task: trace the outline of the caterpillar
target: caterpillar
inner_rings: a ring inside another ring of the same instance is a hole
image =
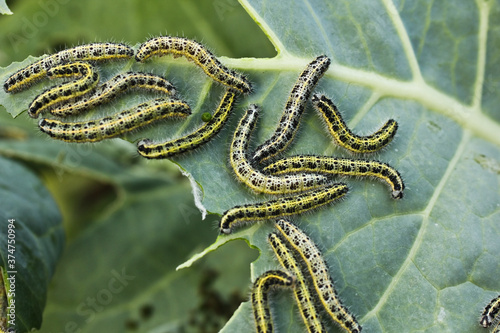
[[[219,132],[227,121],[235,100],[235,93],[231,90],[227,90],[222,98],[220,103],[211,120],[202,125],[198,130],[186,136],[171,141],[155,143],[148,139],[144,139],[138,142],[138,151],[140,155],[149,159],[159,159],[168,158],[180,153],[197,148],[198,147],[207,142]]]
[[[137,72],[129,72],[127,73],[119,74],[97,87],[95,91],[89,95],[83,96],[71,103],[68,103],[52,110],[51,113],[58,116],[65,116],[77,114],[85,110],[91,109],[108,102],[114,99],[120,94],[132,89],[141,89],[155,91],[170,95],[174,95],[176,91],[173,85],[161,76]]]
[[[398,171],[389,165],[378,161],[359,160],[347,158],[339,158],[323,156],[304,155],[295,156],[281,159],[265,167],[262,172],[276,175],[299,172],[306,172],[330,174],[348,175],[353,176],[370,176],[378,178],[386,182],[391,188],[391,194],[394,199],[398,199],[403,197],[403,191],[405,187],[403,180]]]
[[[276,221],[276,227],[291,248],[293,248],[307,267],[317,294],[322,305],[333,320],[350,333],[359,333],[362,329],[355,318],[341,302],[335,289],[329,273],[328,268],[319,250],[314,242],[301,230],[296,226],[283,219]]]
[[[500,319],[499,312],[500,314],[500,295],[491,300],[484,309],[484,310],[480,318],[480,325],[481,325],[485,328],[486,328],[492,325],[492,324],[496,319]]]
[[[255,150],[252,159],[257,162],[262,162],[270,158],[275,156],[287,148],[293,139],[298,128],[300,120],[305,108],[305,104],[318,81],[327,70],[331,62],[327,56],[323,55],[316,58],[310,63],[300,75],[291,92],[280,120],[277,128],[272,136]]]
[[[140,46],[135,56],[136,60],[142,62],[152,56],[157,55],[161,56],[167,54],[172,54],[176,57],[183,56],[192,61],[204,70],[203,71],[214,80],[222,84],[246,94],[251,93],[252,89],[251,85],[246,77],[238,73],[223,66],[217,58],[207,49],[201,44],[193,40],[180,37],[164,36],[150,39]]]
[[[315,301],[307,284],[300,265],[296,260],[290,250],[276,233],[271,233],[268,237],[268,241],[280,263],[284,268],[296,276],[296,286],[294,290],[294,295],[302,318],[308,332],[312,333],[321,332],[327,332],[321,320],[318,310],[315,305]]]
[[[285,288],[293,288],[296,280],[294,275],[289,273],[277,270],[269,270],[256,279],[253,285],[251,295],[252,308],[256,326],[257,333],[270,333],[274,332],[274,327],[271,315],[271,311],[269,305],[268,295],[271,289],[278,287]]]
[[[357,153],[369,153],[377,151],[381,149],[390,143],[394,137],[398,129],[398,125],[396,121],[392,119],[388,120],[380,129],[371,135],[367,136],[360,136],[353,133],[347,126],[334,103],[324,95],[314,94],[312,98],[312,102],[314,107],[322,117],[335,141],[342,147],[350,151]]]
[[[253,190],[257,192],[262,192],[270,194],[279,194],[300,192],[317,187],[326,182],[326,178],[322,176],[313,174],[303,174],[278,176],[265,175],[251,166],[247,155],[248,143],[250,135],[255,126],[259,112],[257,105],[251,104],[240,121],[234,133],[230,149],[230,163],[238,179]]]
[[[348,191],[348,187],[342,183],[337,183],[317,189],[304,192],[294,196],[288,196],[265,202],[236,206],[224,212],[219,224],[220,232],[226,234],[232,233],[234,226],[244,222],[265,220],[285,216],[295,215],[320,207],[344,196]]]
[[[110,59],[119,59],[130,58],[134,56],[134,51],[130,46],[118,43],[92,43],[90,44],[82,45],[61,51],[51,55],[47,56],[40,60],[24,68],[19,70],[8,78],[4,84],[4,90],[8,93],[20,92],[46,76],[48,69],[61,65],[76,61],[94,61]]]
[[[171,98],[160,98],[146,102],[127,110],[118,113],[112,116],[108,116],[100,119],[83,122],[63,122],[59,120],[42,118],[39,122],[39,127],[41,131],[56,139],[68,142],[94,142],[120,135],[151,123],[161,119],[182,117],[186,117],[191,113],[188,105],[183,101]]]
[[[28,108],[28,115],[33,118],[37,118],[40,113],[46,110],[51,109],[58,105],[69,101],[84,95],[91,91],[99,82],[99,73],[95,71],[92,65],[82,62],[75,62],[73,63],[57,66],[52,68],[47,71],[47,76],[50,78],[56,78],[74,76],[81,76],[80,79],[52,87],[39,94],[32,102]]]

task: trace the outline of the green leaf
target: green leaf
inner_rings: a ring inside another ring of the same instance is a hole
[[[198,211],[193,205],[188,184],[174,185],[157,178],[157,183],[137,178],[135,183],[125,195],[121,208],[109,216],[98,220],[75,240],[67,249],[60,263],[61,269],[54,278],[53,287],[44,316],[43,332],[53,332],[65,327],[86,332],[127,330],[135,328],[144,331],[151,329],[166,329],[175,330],[186,326],[199,312],[196,307],[203,303],[208,296],[201,293],[203,284],[214,279],[209,265],[200,265],[189,271],[175,272],[174,267],[184,258],[212,238],[211,225],[200,221]],[[220,320],[228,320],[223,316]]]
[[[457,5],[449,1],[430,4],[419,2],[393,4],[387,1],[381,3],[361,2],[356,5],[350,3],[319,1],[291,5],[280,2],[242,1],[243,5],[270,38],[279,53],[274,59],[233,61],[231,65],[246,70],[256,85],[256,94],[249,96],[242,106],[255,102],[263,106],[263,114],[254,144],[262,142],[274,131],[283,105],[298,74],[313,57],[325,53],[333,59],[333,64],[316,89],[334,97],[340,106],[350,127],[361,133],[369,133],[387,119],[396,118],[401,128],[393,143],[375,157],[396,167],[404,177],[407,187],[403,201],[393,201],[385,187],[370,180],[346,179],[351,189],[346,199],[325,210],[293,218],[316,241],[324,253],[342,300],[356,315],[367,332],[427,331],[481,332],[477,318],[485,302],[500,291],[499,213],[500,132],[498,106],[499,96],[491,90],[498,86],[497,70],[499,45],[493,32],[499,27],[499,1],[485,1]],[[234,205],[265,200],[249,193],[233,179],[226,163],[216,163],[208,154],[227,155],[228,135],[218,140],[202,160],[203,153],[179,159],[179,163],[198,179],[204,191],[204,203],[209,211],[220,213]],[[310,153],[339,156],[347,156],[342,150],[332,146],[316,115],[310,112],[305,118],[294,146],[285,154]],[[224,243],[225,239],[242,237],[261,250],[261,256],[252,265],[252,280],[271,267],[277,267],[265,239],[272,226],[262,225],[245,229],[230,236],[222,236],[206,252]],[[278,296],[273,313],[275,324],[284,332],[299,332],[303,330],[291,297]],[[251,308],[246,305],[240,308],[222,332],[252,331]],[[339,331],[333,324],[329,323],[329,331]]]
[[[7,309],[9,326],[15,327],[20,333],[35,328],[40,328],[42,321],[42,311],[45,306],[49,282],[54,273],[56,264],[61,254],[64,243],[64,232],[62,226],[62,219],[57,206],[51,195],[33,172],[17,162],[0,157],[0,188],[1,206],[0,213],[1,227],[0,250],[3,285],[5,285],[9,308]]]
[[[266,200],[266,196],[255,195],[235,180],[226,160],[232,133],[245,106],[256,102],[264,109],[252,143],[253,148],[269,137],[275,128],[291,88],[305,65],[320,53],[332,57],[332,65],[316,89],[334,98],[350,127],[357,133],[369,133],[389,118],[395,118],[401,125],[394,142],[381,152],[368,157],[390,163],[401,172],[406,184],[405,199],[393,201],[384,185],[367,179],[344,179],[351,191],[345,199],[325,209],[293,218],[317,243],[323,251],[342,300],[356,315],[367,332],[424,331],[481,332],[477,319],[484,304],[500,291],[500,266],[499,218],[500,122],[498,87],[499,51],[498,35],[500,6],[498,1],[452,2],[376,2],[368,1],[348,2],[319,0],[289,4],[278,1],[239,1],[264,31],[279,53],[273,58],[258,59],[252,58],[238,59],[221,57],[222,62],[247,74],[256,88],[254,94],[242,98],[226,129],[206,146],[174,160],[195,179],[202,189],[202,203],[209,212],[220,214],[235,205]],[[138,65],[132,62],[107,65],[103,68],[104,78],[126,70],[150,71],[173,79],[181,95],[192,105],[193,115],[184,123],[161,125],[127,136],[130,142],[146,136],[155,139],[177,137],[200,126],[202,113],[215,109],[222,89],[212,84],[201,71],[184,60],[162,57]],[[331,139],[309,106],[294,144],[286,154],[309,153],[338,156],[349,156],[331,143]],[[242,228],[231,236],[221,236],[203,253],[208,253],[229,240],[241,238],[260,250],[261,256],[252,265],[252,281],[265,270],[278,267],[265,238],[272,229],[270,222]],[[292,297],[286,293],[276,293],[273,297],[273,317],[281,332],[299,332],[303,330]],[[0,101],[13,116],[24,110],[32,97],[52,83],[43,82],[19,97],[0,94]],[[67,303],[76,319],[83,320],[75,311],[83,296],[93,297],[112,276],[108,259],[104,257],[101,279]],[[244,302],[222,331],[254,331],[250,305]],[[9,144],[0,148],[6,153],[41,160],[35,146],[22,150]],[[99,321],[106,328],[125,321],[123,311],[109,312],[119,314],[117,320]],[[49,312],[51,322],[67,311],[54,311],[64,302],[57,300]],[[136,102],[138,97],[129,96],[115,104],[116,109]],[[22,64],[14,64],[0,73],[3,80]],[[143,170],[154,170],[161,162],[139,163]],[[241,259],[236,252],[226,265],[228,271]],[[81,169],[96,171],[89,159],[84,159]],[[56,145],[50,159],[56,158],[58,149],[77,145]],[[94,117],[113,110],[110,106],[87,117]],[[183,267],[191,265],[202,256],[194,256]],[[340,331],[328,321],[329,332]],[[251,34],[240,34],[240,39],[247,40]],[[96,320],[88,326],[95,329]],[[133,310],[141,304],[133,302]],[[151,177],[160,177],[157,171]]]
[[[8,7],[5,1],[6,0],[0,0],[0,14],[7,15],[11,15],[13,14],[11,10]]]

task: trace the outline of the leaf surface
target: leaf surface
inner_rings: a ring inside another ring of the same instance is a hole
[[[368,157],[390,163],[400,171],[407,186],[404,199],[394,202],[383,184],[363,179],[344,179],[352,189],[346,199],[325,209],[293,218],[316,242],[322,250],[342,300],[356,315],[367,332],[437,331],[480,332],[477,317],[486,301],[498,292],[500,223],[499,204],[500,128],[498,122],[498,95],[490,91],[499,82],[487,74],[498,69],[498,42],[491,32],[498,28],[499,2],[480,1],[461,4],[457,9],[451,2],[376,2],[308,1],[292,5],[277,1],[241,1],[242,5],[259,24],[278,50],[276,58],[261,60],[253,66],[243,60],[239,62],[256,84],[256,93],[247,100],[261,104],[264,111],[254,141],[254,147],[272,134],[293,83],[306,64],[319,54],[326,54],[332,58],[333,64],[315,89],[332,97],[339,105],[349,126],[357,133],[370,133],[389,118],[395,118],[400,126],[394,142],[380,153]],[[221,188],[203,180],[209,169],[187,158],[180,163],[199,180],[205,192],[204,202],[209,210],[220,213],[234,205],[264,200],[251,194],[224,173],[216,183],[228,183],[221,198]],[[299,136],[288,154],[307,153],[335,156],[350,156],[334,145],[315,114],[310,110],[301,125]],[[265,237],[273,228],[264,224],[244,229],[230,236],[221,236],[210,250],[230,239],[242,237],[261,250],[261,256],[252,266],[252,280],[276,263]],[[284,332],[301,332],[303,328],[290,295],[280,296],[275,304],[273,314],[276,325]],[[247,304],[239,309],[223,331],[252,331],[251,310]],[[229,138],[217,145],[223,154],[230,142]],[[227,164],[218,164],[212,170],[228,169]],[[328,322],[330,332],[339,331],[332,323]]]
[[[2,304],[4,295],[8,298],[7,313],[14,316],[8,316],[9,326],[14,327],[20,331],[27,331],[33,328],[40,328],[42,321],[42,311],[46,304],[48,285],[53,275],[64,246],[64,232],[62,226],[62,218],[56,204],[51,195],[35,174],[20,163],[0,157],[0,195],[1,199],[0,206],[1,231],[0,246],[0,252],[3,284],[7,293],[2,293]]]

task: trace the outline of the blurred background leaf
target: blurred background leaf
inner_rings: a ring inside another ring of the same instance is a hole
[[[0,252],[2,272],[1,294],[2,316],[0,323],[0,329],[6,329],[3,304],[7,307],[9,316],[7,322],[16,320],[18,331],[29,331],[33,326],[40,327],[42,320],[42,314],[46,301],[48,285],[54,273],[55,268],[64,246],[64,234],[61,215],[56,204],[45,187],[34,173],[19,163],[0,156],[0,195],[2,208],[0,212],[1,226]],[[2,292],[5,285],[6,293]]]
[[[132,45],[144,42],[147,38],[164,34],[177,35],[196,39],[208,45],[217,54],[235,58],[244,57],[269,57],[276,54],[272,46],[238,2],[232,0],[198,1],[151,0],[145,3],[138,0],[110,1],[89,0],[84,2],[72,0],[16,0],[8,2],[16,15],[0,17],[0,29],[2,33],[0,37],[0,65],[5,66],[14,61],[21,61],[30,56],[39,56],[80,44],[98,41],[109,41],[124,42]]]
[[[14,119],[6,112],[0,112],[0,154],[19,160],[39,175],[57,202],[64,219],[67,243],[49,291],[42,332],[69,331],[80,329],[84,331],[151,331],[218,332],[246,296],[250,262],[255,259],[255,253],[242,242],[237,242],[190,270],[176,272],[175,267],[195,252],[210,244],[217,235],[214,218],[202,221],[200,212],[194,205],[189,183],[179,172],[177,166],[168,161],[148,162],[137,158],[133,145],[121,140],[112,140],[94,145],[72,145],[54,141],[41,136],[34,121],[22,113]],[[275,50],[238,3],[231,1],[216,2],[182,1],[149,1],[146,5],[139,1],[76,1],[70,0],[26,1],[18,0],[9,3],[16,15],[0,18],[0,65],[14,68],[29,56],[38,56],[82,43],[113,40],[134,44],[142,42],[152,36],[168,33],[210,42],[212,51],[228,56],[272,56]],[[29,90],[26,98],[14,99],[15,106],[2,102],[9,112],[17,110],[16,115],[26,108],[25,102],[35,92]],[[109,75],[121,70],[122,64],[110,65]],[[224,265],[235,255],[240,259],[229,268]],[[123,284],[116,278],[123,274],[132,278]],[[254,36],[243,41],[239,33]],[[23,307],[17,309],[18,318],[22,318]],[[40,318],[45,299],[36,314]],[[35,327],[40,324],[31,321],[27,324]],[[2,197],[0,205],[6,204]]]

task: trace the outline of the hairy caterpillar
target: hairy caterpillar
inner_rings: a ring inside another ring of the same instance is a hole
[[[84,95],[91,91],[99,82],[99,76],[98,72],[94,70],[93,66],[87,63],[81,62],[76,62],[58,66],[52,68],[47,71],[47,76],[51,78],[77,76],[81,76],[80,79],[52,87],[39,94],[33,101],[28,108],[28,115],[33,118],[37,118],[40,113],[46,110],[51,109],[58,105],[69,101]]]
[[[288,157],[277,161],[265,167],[262,171],[276,175],[299,172],[306,172],[355,176],[370,176],[378,178],[388,183],[391,188],[391,194],[394,199],[398,199],[403,197],[404,183],[398,171],[387,164],[377,161],[359,160],[347,158],[339,158],[323,156],[305,155],[300,155],[292,157]]]
[[[319,175],[303,174],[279,176],[265,175],[253,167],[248,160],[247,152],[249,139],[251,132],[255,126],[258,115],[258,109],[256,105],[251,104],[240,121],[234,133],[230,149],[230,163],[238,179],[256,192],[262,192],[270,194],[279,194],[300,192],[317,187],[326,182],[326,178]]]
[[[500,314],[500,295],[491,300],[484,309],[480,319],[480,323],[484,328],[491,326],[493,322],[497,319],[499,319],[500,320],[499,312]]]
[[[329,273],[328,267],[315,243],[304,233],[298,227],[283,219],[279,219],[276,223],[277,228],[290,247],[294,249],[306,266],[312,279],[313,285],[321,303],[331,318],[347,331],[351,333],[359,333],[362,329],[355,318],[341,302],[335,289]]]
[[[198,147],[207,142],[219,132],[227,121],[235,100],[235,93],[230,90],[227,90],[220,103],[211,120],[202,125],[198,130],[186,136],[170,141],[155,143],[148,139],[144,139],[138,142],[138,151],[141,156],[151,159],[159,159],[168,158],[180,153],[197,148]]]
[[[111,59],[115,59],[130,58],[134,56],[134,50],[130,47],[126,45],[118,43],[93,43],[82,45],[61,51],[51,55],[47,56],[40,60],[24,68],[19,70],[8,78],[4,84],[4,90],[9,93],[18,92],[23,90],[47,75],[47,71],[51,68],[61,65],[76,61],[93,61]]]
[[[324,95],[314,94],[312,98],[313,105],[324,119],[331,134],[337,143],[342,147],[356,153],[369,153],[377,151],[389,144],[395,136],[398,126],[397,122],[392,119],[388,120],[380,129],[373,134],[368,136],[360,136],[353,133],[347,126],[334,103]]]
[[[268,237],[269,244],[275,253],[281,265],[287,270],[296,276],[296,286],[294,290],[294,295],[302,318],[308,332],[312,333],[321,332],[327,332],[321,320],[318,310],[315,305],[315,301],[307,284],[300,265],[296,260],[288,247],[284,243],[280,237],[276,233],[271,233]]]
[[[251,298],[252,306],[256,327],[258,333],[271,333],[274,331],[274,327],[271,315],[271,311],[269,305],[268,295],[271,289],[278,287],[293,288],[296,280],[294,275],[289,274],[289,273],[277,270],[271,270],[264,273],[256,279],[252,287]]]
[[[99,86],[89,95],[82,96],[71,103],[67,103],[52,110],[51,113],[58,116],[65,116],[77,114],[85,110],[91,109],[111,101],[119,95],[131,89],[141,89],[155,91],[170,95],[174,95],[176,91],[172,84],[161,76],[137,72],[130,72],[117,75]]]
[[[286,216],[295,215],[320,207],[344,196],[348,191],[348,187],[342,183],[337,183],[313,190],[308,191],[294,196],[283,197],[277,199],[259,203],[236,206],[223,213],[219,226],[221,233],[228,234],[232,232],[234,226],[244,222],[264,220]]]
[[[246,94],[251,92],[252,88],[250,83],[246,77],[238,73],[223,66],[217,58],[207,49],[201,44],[195,41],[185,38],[179,37],[166,36],[153,38],[147,41],[140,46],[135,56],[136,60],[141,62],[154,55],[174,54],[174,57],[183,56],[192,61],[202,68],[205,73],[214,80],[229,87]]]
[[[302,115],[305,108],[305,104],[317,82],[321,78],[328,68],[331,61],[327,56],[321,55],[308,64],[304,71],[300,75],[291,92],[280,120],[277,128],[272,136],[255,150],[252,159],[257,162],[262,162],[280,153],[291,143],[296,132]]]
[[[160,119],[184,117],[188,116],[191,112],[189,106],[183,101],[171,98],[161,98],[146,102],[127,110],[118,113],[112,116],[108,116],[97,120],[93,120],[82,122],[63,122],[59,120],[51,119],[41,119],[39,123],[39,127],[41,131],[56,139],[68,142],[94,142],[120,135],[151,123]]]

